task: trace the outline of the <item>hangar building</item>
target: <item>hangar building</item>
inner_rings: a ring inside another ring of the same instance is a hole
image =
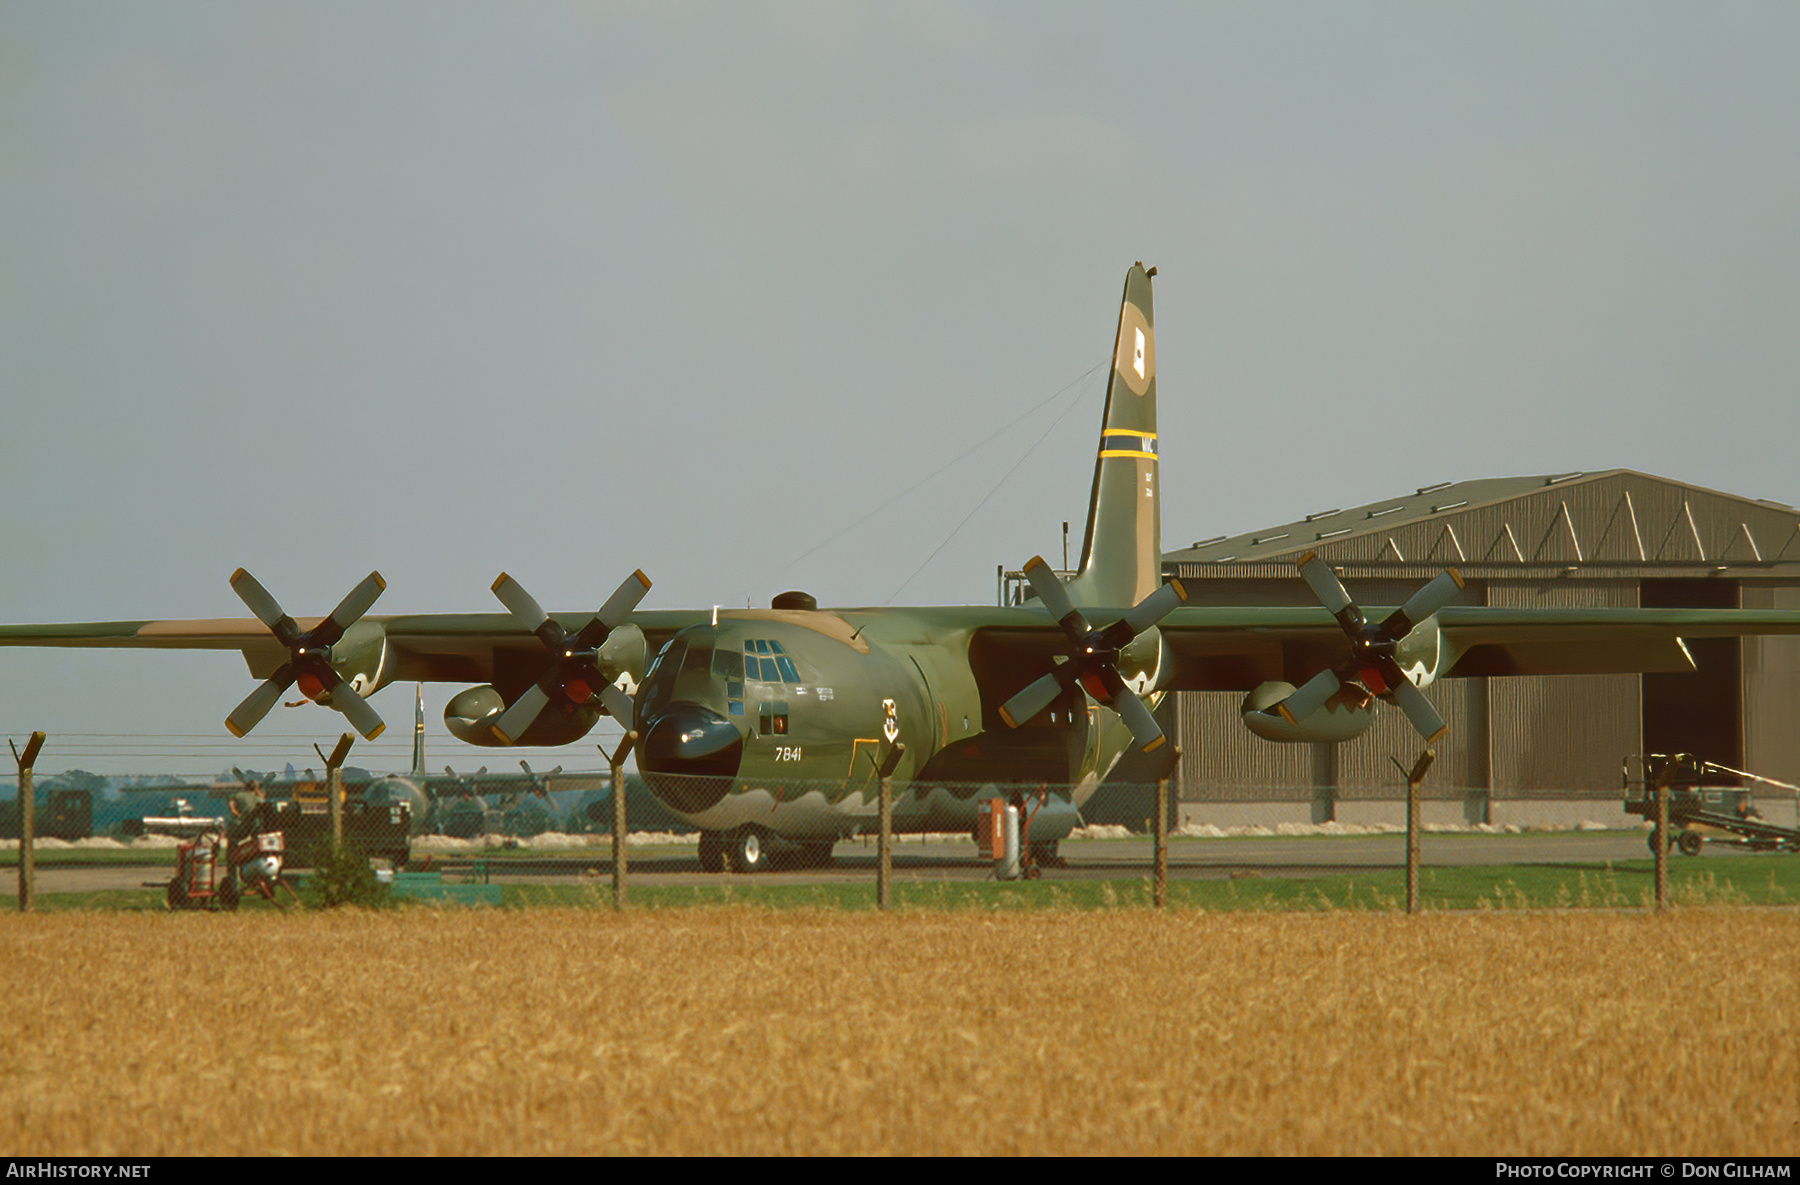
[[[1194,604],[1316,605],[1295,565],[1313,550],[1339,571],[1351,596],[1362,606],[1395,606],[1446,567],[1455,566],[1466,581],[1462,603],[1526,607],[1800,607],[1800,511],[1782,504],[1730,495],[1628,470],[1450,482],[1359,507],[1324,510],[1292,523],[1200,542],[1164,555],[1165,574],[1181,578]],[[1435,683],[1427,692],[1452,730],[1440,743],[1427,788],[1443,821],[1504,822],[1522,800],[1618,798],[1622,757],[1639,752],[1688,752],[1734,768],[1800,784],[1800,636],[1690,641],[1694,673],[1459,678]],[[1276,744],[1255,737],[1240,723],[1241,692],[1180,693],[1158,713],[1184,753],[1179,774],[1182,804],[1283,800],[1314,822],[1357,816],[1357,800],[1392,799],[1405,785],[1389,757],[1411,764],[1422,744],[1398,709],[1384,708],[1367,734],[1344,744]]]

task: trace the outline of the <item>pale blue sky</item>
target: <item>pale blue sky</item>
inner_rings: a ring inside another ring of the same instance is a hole
[[[504,568],[558,609],[594,605],[636,566],[655,579],[648,607],[738,605],[802,586],[828,604],[990,602],[996,566],[1058,551],[1061,520],[1083,520],[1102,383],[1097,374],[869,523],[792,561],[1106,358],[1124,268],[1155,263],[1167,547],[1452,479],[1626,466],[1744,495],[1799,503],[1800,375],[1800,9],[1790,4],[204,4],[5,1],[0,11],[0,471],[6,514],[0,621],[241,615],[225,578],[246,565],[295,613],[322,613],[373,567],[390,581],[377,612],[495,609],[487,585]],[[341,718],[309,707],[275,715],[242,744],[220,722],[253,683],[233,655],[0,651],[0,729],[53,733],[43,765],[212,771],[232,761],[276,763],[342,730]],[[376,696],[391,733],[357,761],[403,764],[411,692]],[[427,689],[434,764],[512,763],[447,740],[440,687]],[[71,733],[175,735],[171,752],[130,738],[79,754]],[[1015,473],[921,571],[946,534],[1016,464]]]

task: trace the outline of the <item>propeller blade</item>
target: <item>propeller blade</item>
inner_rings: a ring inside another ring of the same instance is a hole
[[[627,577],[596,613],[594,617],[580,632],[578,638],[582,648],[591,648],[599,644],[610,630],[623,622],[642,600],[651,586],[651,581],[640,569]]]
[[[1426,696],[1411,680],[1402,675],[1393,692],[1394,698],[1417,732],[1429,743],[1437,741],[1449,728]]]
[[[1362,616],[1333,570],[1315,553],[1310,552],[1300,560],[1299,570],[1316,597],[1327,610],[1343,622],[1343,614],[1348,610],[1355,615],[1356,623],[1354,627],[1345,624],[1346,632],[1353,635],[1362,625]]]
[[[1090,632],[1086,621],[1074,607],[1061,580],[1041,556],[1035,556],[1022,569],[1034,592],[1053,618],[1063,623],[1065,630],[1073,639]]]
[[[536,600],[513,578],[503,571],[491,586],[491,590],[520,624],[529,630],[535,631],[541,626],[548,616]]]
[[[232,711],[225,721],[226,727],[234,736],[242,738],[277,704],[287,689],[294,681],[295,675],[291,664],[284,664],[272,676],[257,687]]]
[[[294,624],[272,595],[245,569],[241,567],[234,572],[229,581],[233,589],[254,615],[281,638],[282,632],[280,622],[287,621],[290,626]],[[287,638],[282,638],[283,644],[289,644]]]
[[[352,726],[367,740],[375,740],[385,729],[385,724],[370,704],[346,681],[340,679],[330,690],[331,706],[341,712]]]
[[[1170,580],[1149,595],[1120,620],[1131,629],[1132,638],[1136,636],[1157,623],[1169,612],[1185,603],[1188,599],[1184,586],[1177,580]]]
[[[1006,702],[1000,709],[1001,717],[1008,726],[1014,728],[1033,718],[1049,706],[1063,691],[1063,684],[1057,673],[1050,673],[1033,682]]]
[[[1149,709],[1136,695],[1124,689],[1115,698],[1111,706],[1122,718],[1132,733],[1135,742],[1143,752],[1153,751],[1165,742],[1166,738]]]
[[[1341,688],[1341,682],[1336,672],[1328,668],[1317,675],[1275,707],[1292,724],[1298,724],[1301,719],[1308,717],[1321,708]]]
[[[608,715],[629,725],[634,711],[634,698],[615,684],[607,684],[599,693],[602,706]]]
[[[366,613],[385,589],[385,581],[378,572],[373,571],[343,599],[329,617],[312,631],[315,644],[329,645],[337,640],[346,630]],[[334,630],[328,634],[324,631],[328,624]]]
[[[1463,587],[1459,573],[1454,569],[1447,570],[1417,591],[1393,614],[1386,619],[1381,628],[1382,636],[1391,639],[1403,638],[1417,624],[1433,615],[1451,601]]]
[[[507,744],[513,744],[530,726],[549,702],[550,696],[541,685],[533,684],[500,717],[491,727],[494,734]]]

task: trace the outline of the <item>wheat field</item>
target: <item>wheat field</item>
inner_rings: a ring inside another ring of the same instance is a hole
[[[610,1153],[615,1154],[1793,1154],[1800,1150],[1800,913],[1707,907],[1660,916],[1596,911],[1446,915],[1096,912],[782,912],[744,907],[612,914],[596,910],[346,912],[284,916],[65,914],[0,918],[0,962],[8,989],[0,1050],[0,1149],[13,1155]]]

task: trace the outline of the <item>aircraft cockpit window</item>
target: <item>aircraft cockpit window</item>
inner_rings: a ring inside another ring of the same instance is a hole
[[[761,639],[744,641],[744,678],[771,683],[799,684],[802,680],[796,666],[779,642]]]

